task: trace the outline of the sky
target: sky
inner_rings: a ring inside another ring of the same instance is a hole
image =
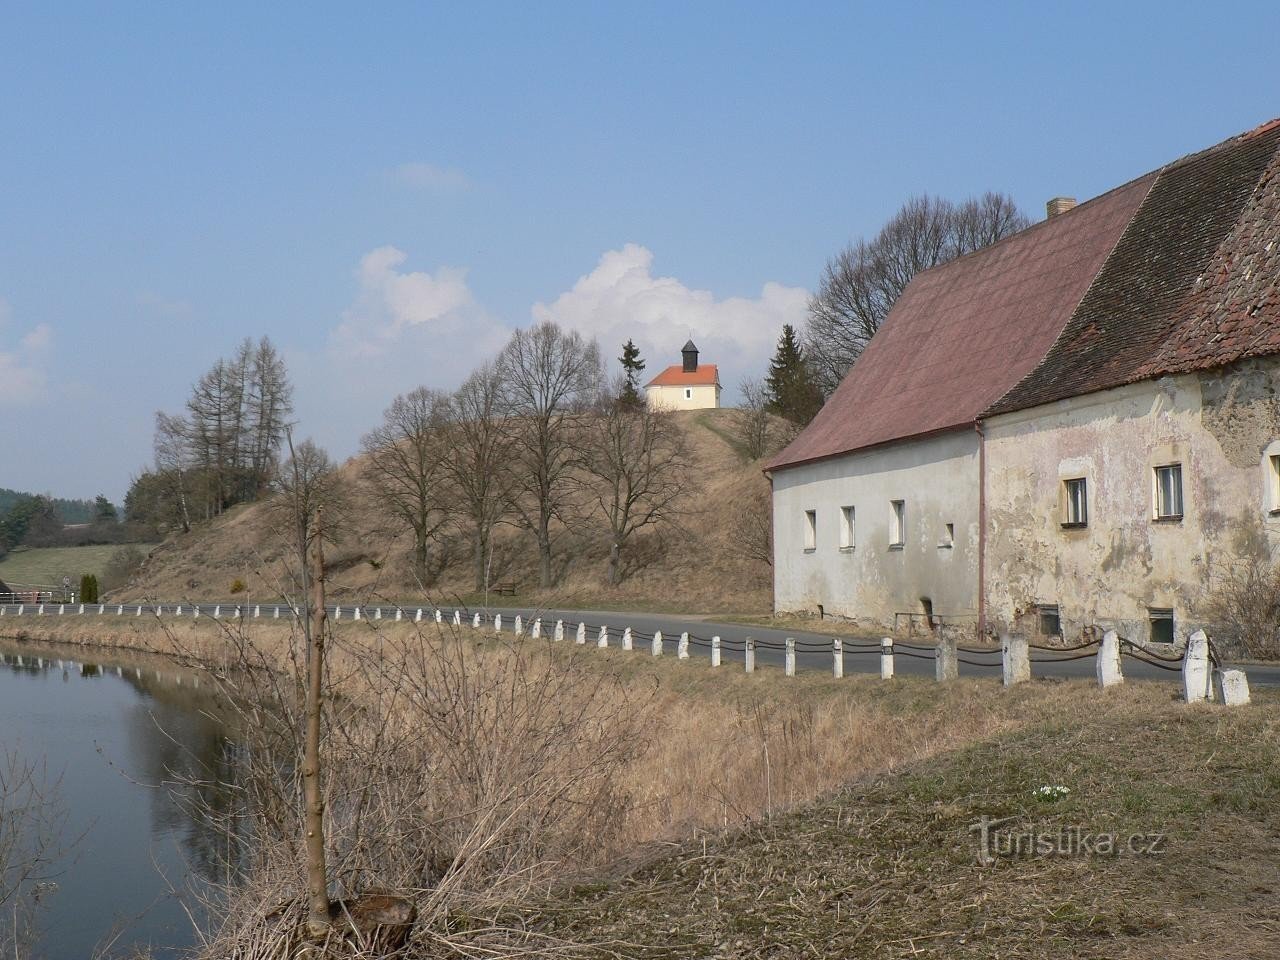
[[[245,337],[269,336],[284,353],[295,387],[297,430],[345,459],[396,395],[421,385],[451,389],[520,327],[547,318],[597,338],[612,365],[631,336],[656,375],[692,335],[705,361],[719,364],[729,403],[742,379],[762,375],[783,323],[799,324],[825,260],[852,239],[875,232],[906,198],[925,191],[958,200],[990,189],[1008,192],[1037,219],[1051,196],[1092,197],[1169,161],[1280,116],[1279,4],[1125,3],[735,3],[27,4],[2,0],[0,15],[0,411],[10,439],[0,446],[0,487],[121,500],[131,478],[150,464],[154,412],[179,412],[195,379]]]

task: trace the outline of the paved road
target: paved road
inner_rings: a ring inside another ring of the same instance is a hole
[[[663,655],[675,656],[681,632],[690,632],[689,656],[709,659],[711,637],[720,636],[723,663],[742,664],[746,639],[755,641],[757,666],[780,667],[784,661],[785,640],[795,638],[797,669],[831,671],[833,667],[832,636],[818,633],[721,622],[705,617],[647,613],[492,607],[481,610],[451,607],[442,609],[443,620],[451,622],[456,609],[464,625],[479,611],[483,621],[492,627],[494,615],[502,615],[504,633],[513,630],[515,616],[520,615],[527,635],[535,618],[542,618],[544,636],[550,636],[557,620],[564,620],[566,641],[574,641],[578,622],[587,624],[587,643],[596,643],[600,626],[608,626],[610,646],[619,646],[624,627],[632,627],[636,652],[649,655],[652,635],[661,630]],[[86,605],[84,616],[194,616],[197,608],[202,616],[288,618],[288,606],[271,604],[164,604]],[[1069,654],[1032,650],[1032,676],[1055,677],[1094,677],[1095,665],[1089,650]],[[878,637],[842,638],[844,672],[880,672]],[[924,639],[895,644],[895,673],[932,676],[935,670],[933,652]],[[959,670],[962,676],[999,676],[1001,671],[999,650],[974,653],[961,652]],[[1124,673],[1130,678],[1179,681],[1180,675],[1175,664],[1171,671],[1125,656]],[[1280,665],[1249,665],[1247,671],[1251,685],[1280,686]],[[397,608],[394,604],[370,605],[360,608],[361,619],[395,619]],[[434,608],[406,604],[399,609],[402,619],[434,619]],[[80,616],[80,604],[44,604],[44,616]],[[349,621],[357,614],[353,605],[329,606],[330,614]],[[0,605],[0,625],[9,617],[18,616],[18,605]],[[22,616],[37,615],[37,607],[29,604],[22,608]]]

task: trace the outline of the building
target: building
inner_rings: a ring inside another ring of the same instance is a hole
[[[721,385],[719,381],[717,364],[698,364],[698,348],[690,339],[682,349],[682,363],[669,366],[645,385],[647,401],[650,406],[684,410],[716,408],[720,406]]]
[[[867,349],[811,425],[768,465],[774,492],[775,608],[820,611],[888,627],[902,614],[948,618],[989,630],[1013,628],[1074,636],[1087,627],[1115,627],[1132,639],[1167,641],[1208,622],[1214,584],[1243,558],[1275,547],[1280,533],[1280,123],[1275,122],[1165,166],[1077,207],[1063,198],[1050,202],[1047,220],[983,250],[922,273],[910,284]]]

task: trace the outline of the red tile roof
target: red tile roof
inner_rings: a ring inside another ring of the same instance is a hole
[[[681,364],[675,364],[667,368],[651,380],[646,386],[678,386],[711,385],[718,384],[718,367],[714,364],[699,364],[693,373],[685,373]]]
[[[765,469],[775,470],[895,441],[973,425],[981,413],[1035,367],[1060,333],[1155,180],[1152,173],[974,253],[921,273],[911,282],[870,344],[818,415]]]
[[[1057,342],[1036,369],[986,412],[990,416],[1173,373],[1224,366],[1241,359],[1280,352],[1280,122],[1276,121],[1166,166]]]

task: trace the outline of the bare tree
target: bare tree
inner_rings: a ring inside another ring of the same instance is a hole
[[[299,563],[296,577],[299,584],[306,580],[304,574],[310,541],[315,537],[314,519],[322,507],[325,514],[324,538],[330,542],[335,542],[348,506],[348,492],[346,483],[326,451],[309,439],[294,445],[290,431],[286,427],[286,443],[291,455],[282,467],[276,482],[277,495],[273,498],[265,512],[267,522],[284,536],[289,549],[289,555]]]
[[[157,474],[164,482],[172,508],[172,514],[176,516],[184,533],[189,532],[191,527],[187,490],[189,473],[188,461],[190,426],[184,419],[157,412],[154,439],[154,455]]]
[[[414,574],[420,586],[430,583],[430,545],[451,517],[449,473],[445,452],[445,427],[449,420],[449,396],[421,387],[396,398],[385,412],[383,423],[362,438],[362,446],[367,456],[366,475],[393,514],[408,524],[414,535]]]
[[[727,538],[731,546],[739,556],[771,566],[773,557],[772,524],[772,500],[769,491],[765,489],[742,502],[732,525],[727,532]]]
[[[618,390],[604,401],[600,414],[585,422],[580,435],[578,466],[593,508],[608,526],[610,541],[607,581],[612,587],[621,581],[623,552],[635,533],[646,527],[675,521],[688,490],[688,462],[683,435],[671,412],[628,402]]]
[[[817,293],[810,299],[805,337],[807,354],[820,388],[829,396],[883,322],[895,302],[917,273],[988,245],[1029,226],[1031,221],[1007,195],[990,192],[959,204],[927,195],[910,198],[871,240],[858,239],[832,257],[824,267]]]
[[[734,432],[743,452],[749,460],[758,460],[772,451],[775,443],[775,427],[769,410],[770,404],[768,391],[764,383],[759,380],[744,380],[739,387],[743,398],[734,417]]]
[[[515,503],[523,524],[534,533],[538,545],[540,587],[552,587],[553,521],[563,521],[569,485],[569,473],[573,460],[572,417],[598,399],[604,377],[599,349],[595,341],[585,341],[577,332],[566,332],[553,322],[543,322],[528,330],[517,330],[498,359],[498,370],[513,416],[516,457],[519,461],[518,482],[522,494]]]
[[[461,508],[471,529],[474,554],[474,584],[477,591],[483,590],[487,583],[486,570],[493,530],[511,508],[514,473],[511,468],[513,440],[499,374],[494,364],[486,363],[473,372],[452,396],[444,412],[442,464],[458,494]]]

